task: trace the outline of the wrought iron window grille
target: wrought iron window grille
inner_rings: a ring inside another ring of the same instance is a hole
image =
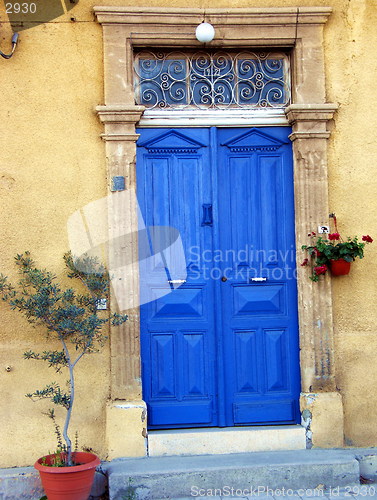
[[[144,50],[135,54],[134,72],[135,99],[137,104],[141,104],[149,108],[197,108],[201,109],[252,108],[282,108],[291,103],[289,57],[285,52],[229,51],[207,51],[193,52],[173,51],[169,52]]]

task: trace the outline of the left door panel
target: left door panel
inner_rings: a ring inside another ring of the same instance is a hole
[[[137,162],[138,198],[147,234],[148,250],[151,257],[140,262],[141,303],[141,344],[142,348],[144,397],[149,407],[149,428],[217,425],[217,406],[215,384],[215,338],[213,296],[213,281],[206,279],[207,264],[203,265],[202,258],[212,252],[212,227],[210,222],[212,199],[209,136],[209,129],[173,130],[143,129],[138,144]],[[169,264],[174,262],[174,246],[166,244],[153,245],[159,234],[166,234],[167,228],[180,233],[186,258],[185,267],[186,281],[177,288],[172,286]],[[146,254],[144,247],[140,252]]]

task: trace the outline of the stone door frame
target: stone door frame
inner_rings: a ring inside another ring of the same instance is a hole
[[[99,118],[104,125],[102,137],[106,144],[107,173],[110,199],[108,218],[110,240],[126,233],[137,234],[137,218],[136,201],[129,197],[126,203],[113,186],[113,178],[125,178],[125,190],[134,190],[136,182],[135,163],[137,135],[134,130],[145,108],[135,105],[133,85],[133,50],[140,47],[204,48],[195,38],[195,27],[204,20],[214,25],[216,32],[215,39],[205,48],[241,48],[261,47],[290,49],[292,73],[292,104],[284,110],[293,131],[290,137],[293,143],[296,241],[297,252],[300,359],[302,393],[301,404],[309,434],[318,428],[315,444],[322,446],[341,446],[343,442],[343,415],[341,397],[336,391],[331,288],[330,277],[313,284],[308,278],[308,270],[299,266],[302,259],[301,245],[307,242],[307,233],[322,224],[328,224],[327,146],[330,134],[329,125],[337,108],[336,104],[326,102],[323,32],[324,26],[331,13],[330,7],[223,9],[201,9],[94,6],[94,12],[103,30],[105,104],[96,108]],[[146,422],[140,375],[140,328],[138,302],[139,284],[137,254],[137,237],[129,244],[109,255],[111,269],[132,261],[121,285],[131,304],[130,321],[111,331],[111,400],[108,406],[107,424],[109,457],[143,454]],[[132,411],[139,423],[123,443],[114,433],[122,421],[128,421]],[[337,429],[327,419],[329,413],[337,418]],[[130,439],[134,441],[137,451],[130,453]],[[126,418],[123,410],[129,410]]]

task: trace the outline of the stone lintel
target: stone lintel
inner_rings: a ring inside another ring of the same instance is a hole
[[[260,8],[210,9],[173,8],[157,7],[149,7],[95,6],[94,11],[100,24],[109,24],[172,25],[195,26],[203,21],[204,15],[206,21],[218,26],[241,25],[260,25],[269,26],[279,24],[285,25],[308,24],[325,24],[332,11],[331,7],[308,7]]]
[[[298,38],[305,37],[306,30],[310,30],[310,37],[313,37],[312,27],[321,30],[332,10],[330,7],[307,7],[231,9],[199,9],[154,7],[104,7],[93,7],[98,20],[104,27],[105,39],[105,47],[110,44],[115,51],[124,54],[124,47],[117,45],[111,33],[116,29],[120,29],[123,37],[128,40],[131,46],[180,47],[202,48],[203,44],[197,41],[195,35],[195,27],[204,20],[213,24],[216,30],[215,39],[207,46],[215,48],[240,47],[294,47]],[[106,92],[106,96],[112,93],[111,88],[114,82],[110,82],[110,88]],[[129,87],[131,81],[128,75],[125,79]],[[300,25],[305,32],[297,32]],[[115,61],[105,60],[113,66]],[[127,65],[126,71],[131,72],[130,66]],[[129,89],[128,96],[133,92]],[[115,52],[111,53],[113,60]]]

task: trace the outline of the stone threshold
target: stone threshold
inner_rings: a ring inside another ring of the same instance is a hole
[[[181,429],[148,431],[148,453],[149,457],[181,455],[208,455],[286,450],[301,450],[306,449],[306,437],[305,428],[300,425],[282,425],[278,426],[266,426],[210,428]]]

